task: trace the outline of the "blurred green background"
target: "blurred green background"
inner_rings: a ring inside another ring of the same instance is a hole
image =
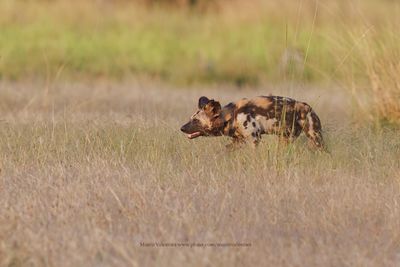
[[[238,85],[291,81],[319,82],[333,79],[342,80],[348,78],[348,61],[355,58],[359,41],[368,38],[381,39],[384,32],[376,30],[398,22],[396,16],[399,5],[398,1],[378,0],[347,1],[343,0],[282,0],[278,1],[176,0],[109,1],[103,0],[70,1],[66,0],[45,1],[1,0],[0,5],[0,78],[8,80],[34,79],[123,79],[127,77],[138,76],[175,84],[218,83],[232,83]],[[353,60],[351,76],[362,77],[364,72],[363,63]]]

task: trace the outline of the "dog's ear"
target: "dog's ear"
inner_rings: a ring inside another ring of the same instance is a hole
[[[212,117],[219,114],[221,110],[221,106],[219,102],[212,99],[211,101],[210,99],[205,108],[206,113],[207,113]]]
[[[198,103],[198,107],[199,109],[203,109],[209,102],[210,101],[207,97],[203,96],[201,98],[200,96]]]

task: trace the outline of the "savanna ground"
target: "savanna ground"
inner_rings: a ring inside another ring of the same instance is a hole
[[[213,4],[186,6],[184,1],[79,1],[17,1],[5,0],[0,3],[0,211],[0,266],[326,266],[400,266],[400,144],[398,123],[400,119],[399,44],[395,25],[398,21],[399,5],[396,1],[292,1],[254,1],[254,5],[238,2],[208,1]],[[204,95],[220,100],[223,105],[238,98],[270,94],[289,96],[309,103],[320,116],[329,153],[320,153],[309,149],[304,136],[289,146],[282,146],[274,136],[265,137],[257,149],[245,148],[231,152],[226,151],[227,137],[189,139],[178,130],[195,110],[198,97]],[[192,244],[245,243],[252,246],[209,247],[143,247],[140,242]],[[297,51],[294,58],[282,65],[284,51]]]
[[[287,86],[241,90],[229,87],[214,89],[177,89],[132,82],[124,84],[61,84],[48,88],[42,84],[23,84],[1,83],[1,118],[0,140],[2,154],[0,234],[0,263],[6,266],[44,265],[53,266],[120,266],[247,265],[320,266],[398,266],[400,259],[400,193],[399,172],[400,142],[397,131],[388,129],[374,130],[364,126],[355,127],[350,124],[347,95],[338,89],[333,97],[331,89]],[[326,140],[332,154],[316,153],[309,149],[304,137],[288,147],[279,147],[275,137],[265,138],[257,150],[245,149],[228,153],[224,146],[230,141],[225,138],[208,138],[189,140],[178,129],[195,109],[197,97],[204,94],[225,102],[245,96],[273,93],[286,95],[290,93],[301,99],[307,99],[319,113],[324,124]],[[163,248],[141,247],[139,242],[194,243],[251,243],[251,247]]]

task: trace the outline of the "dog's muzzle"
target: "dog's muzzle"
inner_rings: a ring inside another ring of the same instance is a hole
[[[181,131],[187,134],[187,136],[189,139],[193,139],[202,135],[203,134],[199,131],[194,130],[191,123],[189,122],[181,127]]]

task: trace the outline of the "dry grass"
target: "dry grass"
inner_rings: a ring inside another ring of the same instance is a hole
[[[398,46],[398,37],[394,26],[386,25],[386,27],[380,28],[372,28],[370,32],[357,46],[349,63],[344,70],[351,74],[354,74],[354,66],[362,66],[358,68],[364,72],[358,76],[359,78],[355,80],[354,75],[349,77],[350,82],[348,87],[351,88],[358,108],[362,118],[367,119],[374,122],[378,125],[385,124],[400,124],[400,81],[399,77],[400,71],[400,65],[399,61],[400,55],[400,49]]]
[[[367,127],[353,128],[349,119],[347,95],[338,90],[281,87],[264,89],[235,90],[231,88],[182,90],[140,83],[122,84],[58,84],[47,87],[40,84],[0,83],[0,106],[1,116],[0,141],[2,170],[0,178],[0,266],[183,266],[244,266],[398,266],[400,262],[400,183],[399,170],[400,144],[397,133],[387,129],[377,133]],[[245,149],[227,154],[224,147],[228,140],[220,138],[188,140],[177,130],[192,112],[198,96],[204,94],[226,101],[270,92],[295,96],[311,104],[322,118],[332,155],[315,153],[305,148],[306,141],[302,139],[287,148],[279,149],[274,138],[266,138],[257,150]],[[140,242],[249,242],[252,247],[202,248],[156,248],[140,247]]]

